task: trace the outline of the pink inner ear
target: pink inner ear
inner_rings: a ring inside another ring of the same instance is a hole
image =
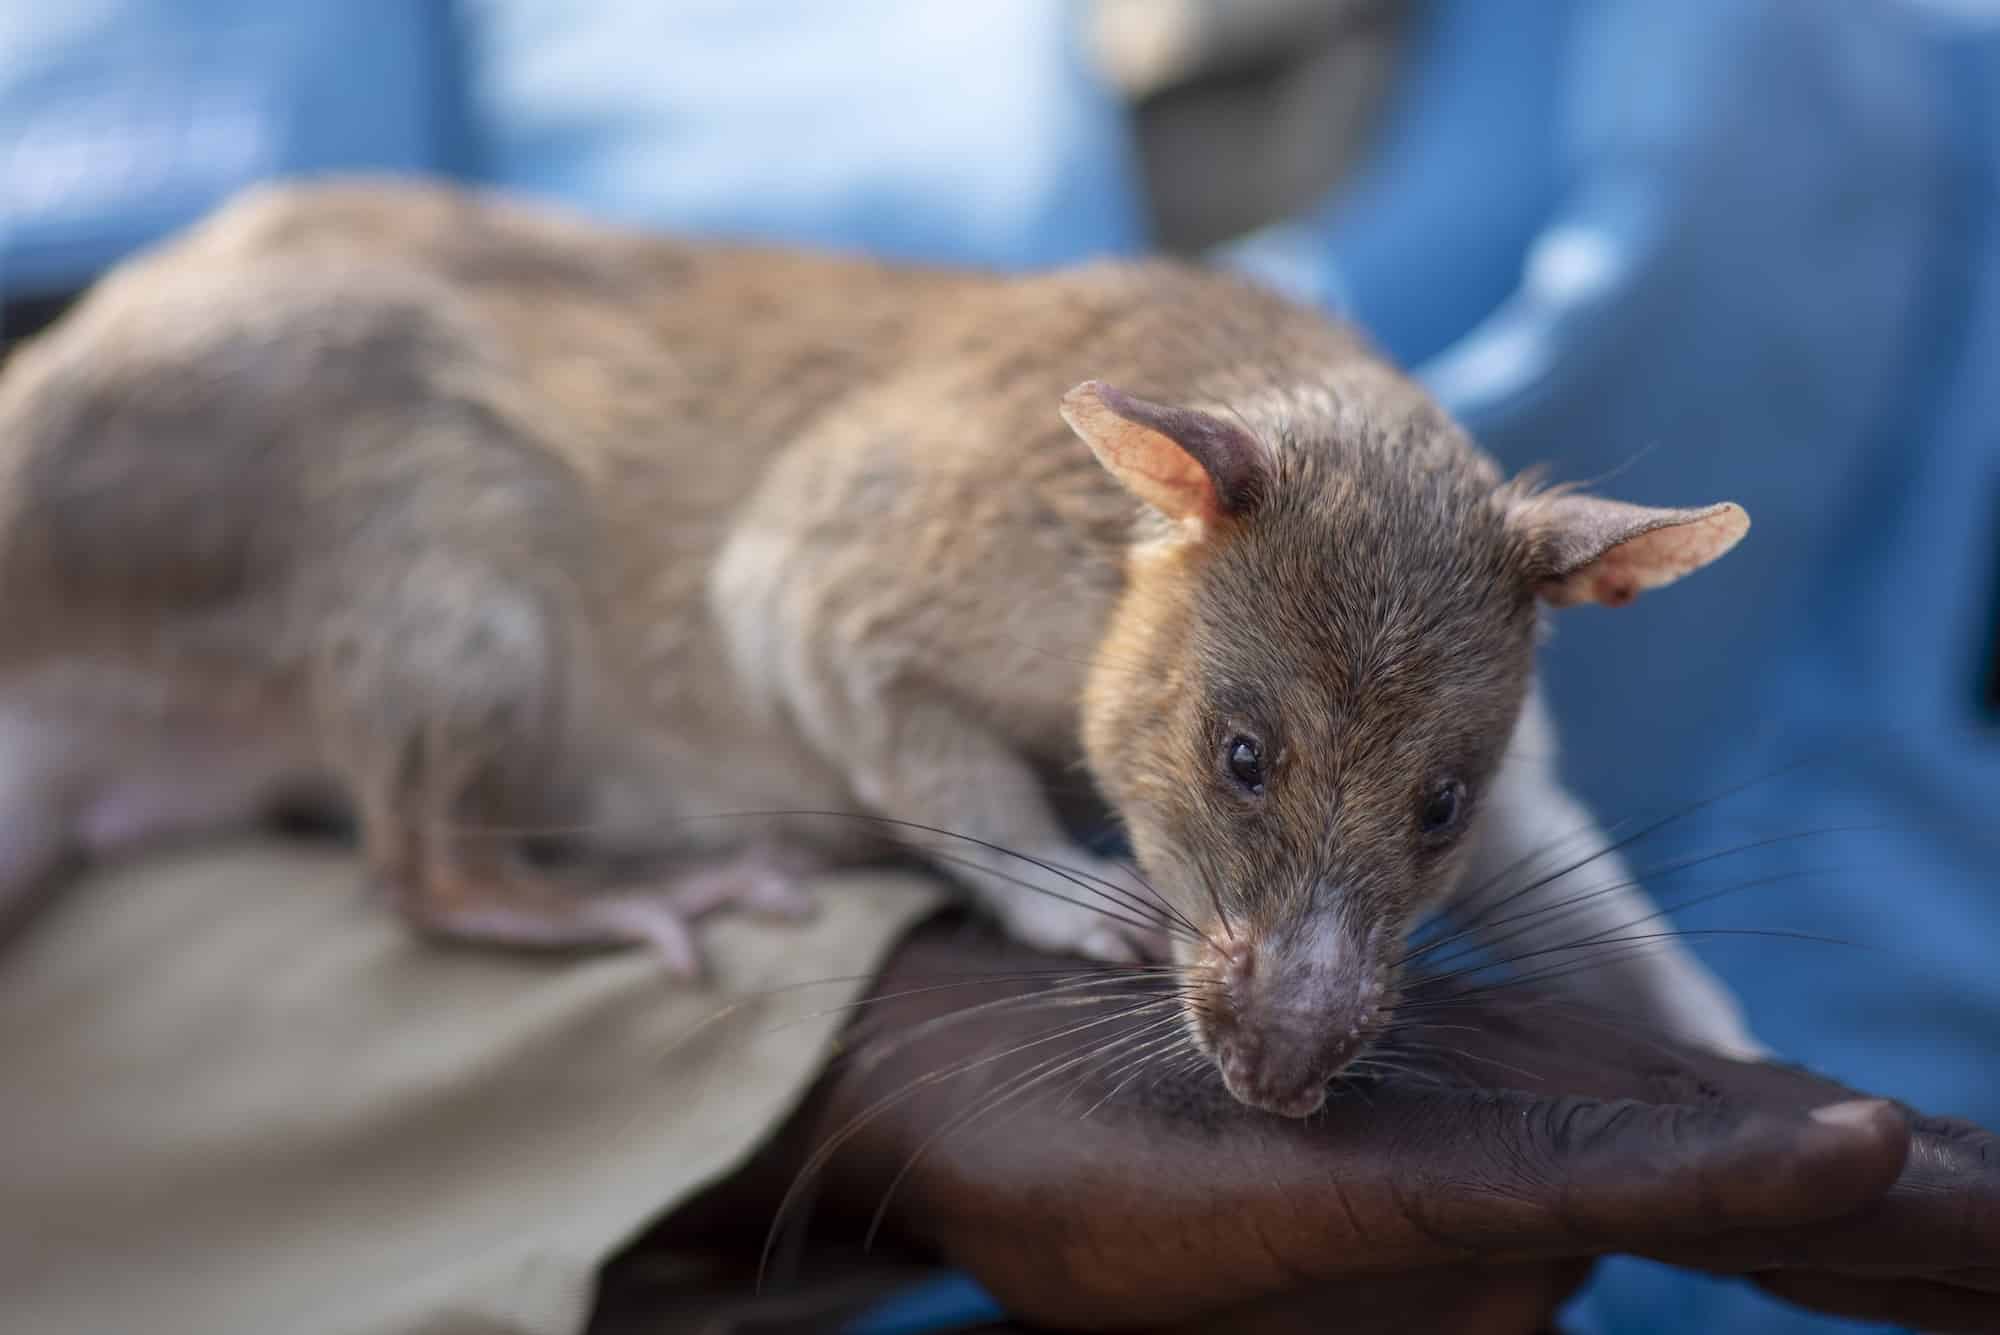
[[[1561,591],[1560,603],[1593,602],[1612,607],[1623,606],[1636,599],[1641,589],[1653,586],[1647,582],[1644,568],[1625,561],[1615,551],[1563,580],[1551,582],[1552,587]]]
[[[1611,546],[1598,557],[1567,576],[1541,585],[1541,596],[1556,607],[1590,601],[1617,608],[1631,602],[1642,592],[1668,584],[1717,559],[1735,545],[1748,529],[1748,519],[1740,507],[1725,502],[1694,519],[1666,523]]]
[[[1199,463],[1171,441],[1143,427],[1125,424],[1125,429],[1111,434],[1103,449],[1106,464],[1137,495],[1172,518],[1212,521],[1220,510],[1214,482]]]
[[[1174,411],[1131,398],[1097,382],[1084,382],[1070,391],[1062,401],[1062,415],[1104,465],[1131,492],[1169,518],[1203,524],[1213,521],[1223,509],[1215,479],[1197,456],[1143,417],[1172,418]],[[1113,404],[1122,405],[1125,412],[1115,410]]]

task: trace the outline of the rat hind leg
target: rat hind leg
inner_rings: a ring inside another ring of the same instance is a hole
[[[518,949],[584,949],[642,945],[651,948],[673,975],[692,978],[702,973],[702,959],[691,929],[697,918],[728,909],[738,909],[769,917],[794,920],[810,914],[812,902],[801,881],[813,865],[780,849],[758,846],[682,859],[639,880],[615,885],[585,884],[534,865],[515,850],[486,843],[483,849],[445,831],[433,837],[416,836],[423,848],[404,854],[403,868],[390,876],[400,909],[421,932],[446,939]]]
[[[570,867],[553,867],[531,855],[529,833],[562,827],[572,805],[552,801],[538,808],[556,819],[522,820],[538,806],[532,801],[495,799],[492,770],[457,788],[451,800],[422,795],[423,780],[381,789],[387,802],[364,802],[361,813],[371,867],[411,926],[431,937],[517,949],[584,949],[647,946],[675,976],[693,978],[703,969],[691,926],[702,916],[737,908],[768,917],[795,919],[810,914],[812,901],[803,888],[803,878],[819,865],[808,855],[780,845],[758,844],[650,863],[642,874],[613,880],[593,873],[592,844],[586,835]]]
[[[578,846],[586,865],[609,854],[609,831],[593,829],[594,787],[645,741],[602,721],[623,716],[595,668],[589,611],[563,586],[442,562],[421,564],[355,600],[325,624],[316,691],[321,733],[355,806],[371,874],[414,927],[429,936],[522,949],[577,949],[649,944],[674,973],[693,975],[700,965],[689,925],[700,916],[730,907],[794,917],[810,903],[797,887],[802,868],[775,850],[752,848],[681,862],[623,886],[597,885],[531,857],[533,845],[555,834]]]

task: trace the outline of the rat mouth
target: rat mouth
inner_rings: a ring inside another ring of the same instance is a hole
[[[1324,1106],[1330,1085],[1339,1072],[1362,1048],[1356,1041],[1352,1054],[1339,1058],[1339,1067],[1324,1073],[1312,1073],[1300,1076],[1262,1061],[1254,1054],[1246,1056],[1241,1048],[1234,1047],[1217,1055],[1217,1067],[1230,1094],[1240,1103],[1278,1116],[1295,1119],[1307,1116]]]

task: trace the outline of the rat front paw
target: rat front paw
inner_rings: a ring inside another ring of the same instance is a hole
[[[1072,850],[1048,861],[1076,878],[1075,882],[1054,873],[1036,878],[1047,881],[1052,894],[1019,886],[1007,886],[994,903],[1003,926],[1016,939],[1043,950],[1080,956],[1109,963],[1141,963],[1169,958],[1167,935],[1158,912],[1145,910],[1143,898],[1117,866]]]

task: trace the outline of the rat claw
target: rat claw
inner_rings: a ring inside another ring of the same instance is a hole
[[[641,944],[649,944],[674,976],[695,981],[707,973],[690,925],[704,915],[735,909],[782,921],[798,921],[812,916],[818,905],[801,882],[815,864],[784,849],[752,848],[678,870],[654,885],[599,898],[591,911],[604,931]]]
[[[1076,955],[1112,964],[1134,964],[1165,956],[1164,933],[1114,919],[1088,906],[1028,894],[1004,902],[1000,907],[1004,928],[1019,941],[1048,951]]]

